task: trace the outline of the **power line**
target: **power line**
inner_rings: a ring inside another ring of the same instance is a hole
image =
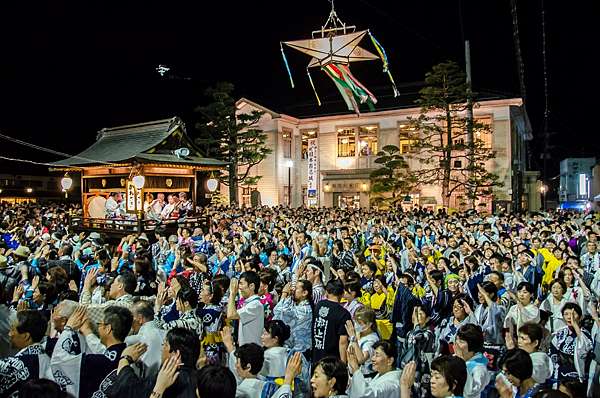
[[[104,164],[110,165],[114,165],[113,163],[79,156],[66,153],[58,151],[48,148],[44,147],[24,141],[8,136],[4,134],[0,133],[0,138],[22,145],[26,146],[45,152],[69,158],[75,158],[87,161]]]
[[[25,159],[21,159],[8,157],[1,155],[0,154],[0,159],[3,160],[21,162],[26,163],[43,166],[56,166],[55,164],[43,162],[38,162]]]

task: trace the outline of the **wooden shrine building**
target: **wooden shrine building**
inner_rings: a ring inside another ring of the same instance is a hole
[[[73,218],[72,226],[76,229],[95,230],[120,234],[150,230],[161,224],[180,224],[183,220],[191,227],[195,216],[200,217],[195,208],[210,202],[210,189],[215,189],[219,171],[226,167],[226,162],[203,157],[186,133],[183,121],[177,117],[168,119],[103,129],[98,132],[96,142],[77,155],[54,163],[51,171],[81,174],[82,217]],[[159,215],[149,216],[147,211],[151,200],[164,195],[165,203],[170,195],[178,195],[182,192],[192,201],[194,210],[189,212],[184,220],[175,214],[174,219],[161,219]]]

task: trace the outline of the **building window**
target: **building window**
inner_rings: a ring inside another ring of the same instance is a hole
[[[354,157],[356,154],[356,141],[355,130],[351,128],[345,129],[338,129],[338,135],[337,133],[338,140],[338,144],[337,157]]]
[[[460,160],[455,160],[454,162],[454,166],[452,167],[457,168],[459,169],[462,168],[462,161]]]
[[[256,190],[256,188],[248,187],[242,187],[242,204],[245,206],[251,206],[251,195],[252,191]]]
[[[288,129],[283,129],[282,132],[282,146],[283,158],[291,158],[292,150],[292,131]]]
[[[308,140],[317,138],[317,131],[315,130],[305,130],[300,134],[302,134],[302,138],[301,153],[302,159],[307,159],[308,157]]]
[[[485,129],[477,129],[474,133],[474,139],[477,141],[482,143],[484,148],[492,148],[492,121],[491,117],[477,117],[476,122],[485,126]]]
[[[407,124],[399,124],[399,136],[400,140],[399,143],[400,154],[407,154],[413,152],[414,150],[413,146],[416,141],[415,139],[415,128]]]
[[[360,156],[368,156],[377,154],[378,150],[378,126],[361,126],[359,129],[359,138]]]

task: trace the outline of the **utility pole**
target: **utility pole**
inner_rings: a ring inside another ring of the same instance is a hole
[[[548,169],[547,171],[548,161],[551,157],[550,152],[551,147],[550,142],[549,120],[550,116],[549,90],[548,79],[547,58],[546,51],[547,47],[546,36],[545,9],[544,0],[541,0],[542,39],[543,70],[544,84],[545,107],[544,114],[544,123],[543,130],[544,134],[543,151],[543,184],[547,187],[545,191],[548,191],[550,187],[548,181]],[[542,206],[545,211],[547,207],[546,202],[547,192],[543,196],[543,201]]]
[[[474,152],[475,146],[473,128],[473,104],[472,85],[471,62],[469,41],[465,40],[466,81],[467,89],[466,95],[467,97],[467,107],[466,111],[467,117],[466,123],[468,144],[468,163],[469,170],[468,179],[474,178],[473,172],[474,174],[475,160]],[[467,186],[467,192],[469,199],[470,208],[473,210],[475,202],[472,182],[470,180]]]

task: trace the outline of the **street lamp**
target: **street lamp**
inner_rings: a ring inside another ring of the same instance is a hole
[[[292,168],[294,164],[293,160],[289,159],[284,162],[284,168],[285,166],[288,170],[288,207],[291,207],[291,168]]]
[[[65,173],[64,177],[61,180],[61,186],[63,190],[65,193],[65,198],[68,198],[68,191],[71,187],[73,182],[72,178],[67,174],[69,173]]]
[[[542,196],[542,209],[545,210],[546,208],[546,194],[548,190],[548,186],[542,183],[539,188],[539,190]]]

